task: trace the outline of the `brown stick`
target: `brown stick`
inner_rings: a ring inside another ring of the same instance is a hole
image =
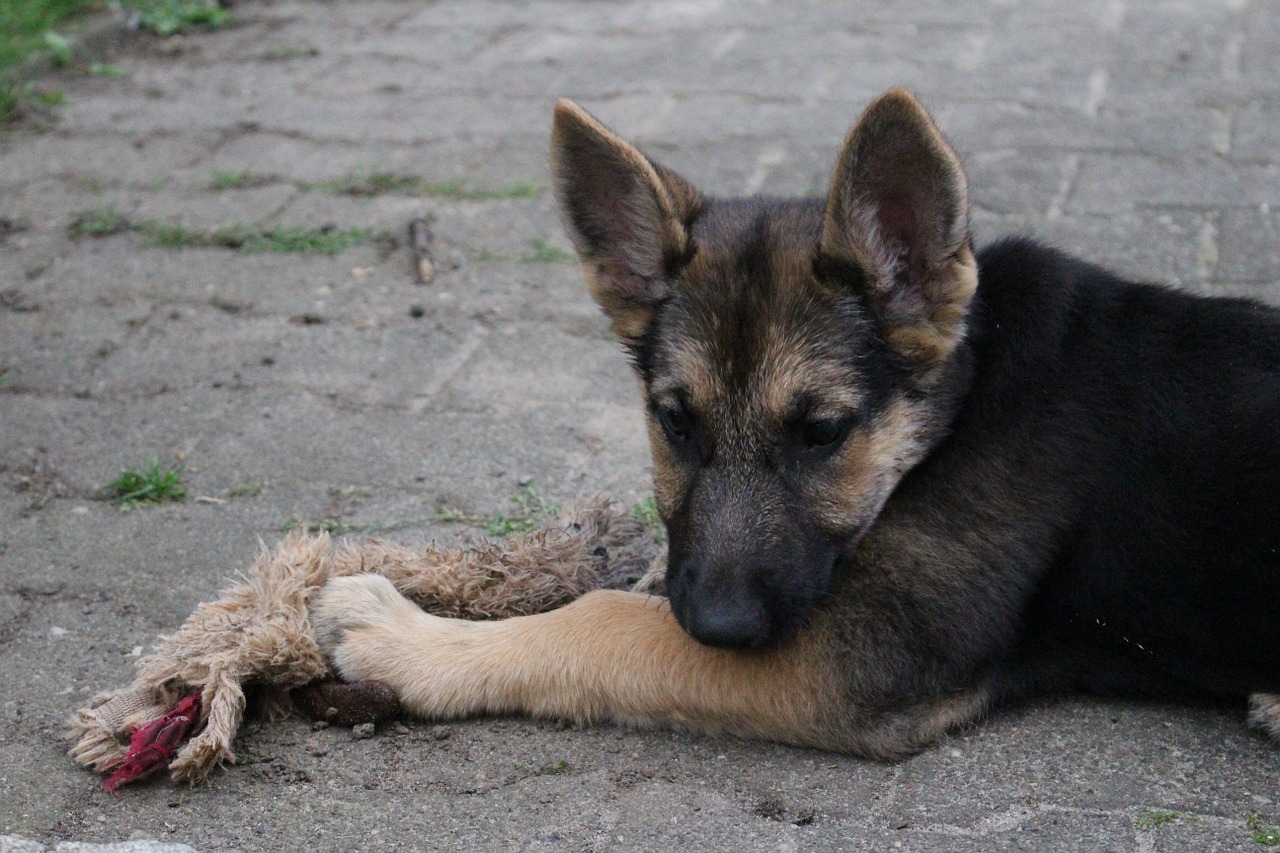
[[[415,269],[418,281],[422,284],[430,283],[433,279],[435,274],[434,265],[430,255],[430,244],[432,240],[429,218],[425,212],[419,212],[409,224],[409,240],[415,259]]]

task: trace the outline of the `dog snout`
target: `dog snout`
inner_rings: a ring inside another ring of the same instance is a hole
[[[742,579],[726,579],[691,560],[685,560],[675,565],[674,579],[669,571],[668,583],[673,609],[679,622],[690,635],[703,644],[723,648],[753,648],[765,645],[770,640],[770,621],[766,604]]]
[[[767,615],[759,601],[714,599],[696,603],[689,609],[687,631],[702,644],[723,648],[756,648],[767,642],[769,636]]]

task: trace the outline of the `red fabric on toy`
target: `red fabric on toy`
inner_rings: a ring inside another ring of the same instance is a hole
[[[121,762],[105,781],[105,789],[114,794],[119,787],[147,777],[157,770],[167,765],[174,753],[191,735],[200,714],[201,693],[195,692],[185,697],[170,711],[132,732],[128,751]]]

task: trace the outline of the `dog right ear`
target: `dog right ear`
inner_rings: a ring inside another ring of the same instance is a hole
[[[657,307],[669,294],[669,269],[690,251],[687,227],[703,202],[697,192],[678,175],[651,162],[643,154],[574,103],[562,98],[556,105],[552,132],[551,161],[553,184],[564,222],[578,253],[592,295],[612,322],[613,332],[625,343],[636,344],[651,324]]]
[[[967,184],[959,161],[922,105],[905,89],[893,89],[873,101],[848,135],[837,161],[826,206],[821,243],[823,256],[862,266],[873,274],[867,297],[889,343],[918,364],[938,364],[950,354],[965,333],[966,316],[979,279],[968,230]]]

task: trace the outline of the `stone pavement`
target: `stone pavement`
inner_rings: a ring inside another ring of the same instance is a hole
[[[138,653],[293,523],[410,537],[457,536],[465,527],[435,521],[442,506],[476,517],[511,516],[524,483],[551,501],[602,489],[631,504],[647,495],[647,457],[632,377],[581,285],[546,189],[547,134],[553,97],[568,94],[713,193],[819,193],[842,135],[869,98],[895,83],[916,89],[966,158],[980,239],[1027,229],[1126,272],[1196,290],[1280,298],[1280,8],[1270,0],[932,0],[876,2],[366,0],[360,3],[243,1],[224,29],[168,40],[123,34],[110,49],[118,77],[63,72],[42,82],[67,92],[54,129],[0,135],[0,765],[0,834],[47,844],[150,838],[210,850],[622,849],[1262,851],[1248,822],[1280,823],[1280,750],[1244,727],[1242,710],[1067,701],[1007,711],[912,760],[891,766],[765,744],[608,728],[579,731],[519,719],[387,726],[370,740],[296,721],[250,729],[237,765],[196,791],[154,782],[112,797],[63,755],[63,720],[91,692],[127,681]],[[187,501],[124,513],[96,496],[124,466],[182,459]],[[437,280],[415,284],[402,233],[421,205],[433,215]],[[360,244],[336,254],[252,251],[254,233],[268,246],[347,235]]]

